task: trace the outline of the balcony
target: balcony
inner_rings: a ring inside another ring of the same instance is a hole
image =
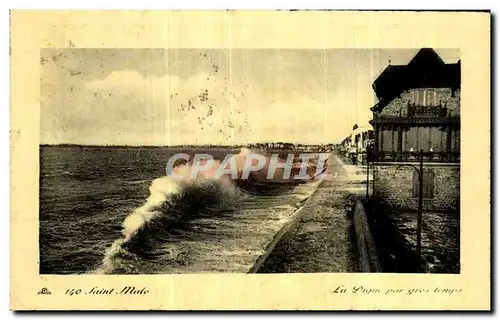
[[[419,162],[419,152],[400,152],[382,151],[378,151],[375,156],[375,162]],[[430,162],[453,163],[460,163],[460,152],[424,152],[423,154],[424,162]]]
[[[460,116],[451,116],[448,109],[442,105],[432,106],[422,106],[408,103],[406,110],[402,110],[399,115],[389,115],[391,116],[374,114],[374,124],[396,124],[419,125],[431,125],[435,126],[444,125],[459,125],[460,121]]]
[[[449,125],[459,125],[460,121],[459,117],[434,118],[426,117],[407,117],[385,116],[374,116],[374,124],[391,124],[416,125],[420,125],[424,126],[425,125],[429,126],[430,125],[434,126]]]
[[[413,104],[408,104],[407,109],[408,107],[408,117],[433,118],[445,118],[449,116],[447,108],[440,105],[436,106],[421,106]]]

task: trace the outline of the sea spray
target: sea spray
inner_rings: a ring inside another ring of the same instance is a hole
[[[150,191],[150,195],[147,199],[145,204],[137,209],[126,217],[122,225],[122,238],[118,239],[107,249],[101,266],[97,271],[97,273],[106,273],[111,272],[114,268],[114,259],[116,255],[129,253],[121,247],[129,241],[148,222],[161,213],[159,209],[167,200],[170,197],[179,191],[179,184],[173,181],[168,177],[163,177],[154,180],[149,189]]]
[[[230,212],[236,212],[235,207],[241,203],[246,194],[234,185],[242,186],[231,178],[231,175],[217,175],[217,169],[222,165],[217,159],[209,170],[197,171],[196,175],[192,175],[193,163],[188,162],[177,166],[173,168],[174,174],[154,180],[150,187],[150,195],[143,206],[136,209],[124,219],[122,226],[122,238],[115,240],[106,251],[100,267],[96,272],[101,274],[118,273],[139,273],[137,266],[149,258],[160,263],[177,263],[180,255],[184,257],[189,256],[189,253],[178,252],[177,248],[168,246],[170,230],[174,228],[176,224],[189,222],[193,217],[209,217],[215,214],[226,214]],[[255,159],[246,159],[251,150],[242,148],[239,154],[233,156],[233,162],[240,176],[246,163],[256,166]],[[256,178],[267,175],[267,166],[262,171],[252,172],[247,181],[252,188],[252,181]],[[282,189],[275,186],[276,190]]]
[[[193,169],[192,164],[187,163],[172,168],[172,172],[167,172],[168,176],[154,180],[150,187],[150,195],[145,204],[126,217],[122,225],[122,238],[118,239],[106,250],[101,266],[97,269],[96,273],[109,273],[114,271],[116,267],[116,257],[121,256],[134,256],[124,246],[154,219],[165,214],[169,220],[188,220],[201,209],[210,210],[217,210],[217,204],[228,205],[228,199],[233,198],[235,189],[230,181],[225,177],[216,177],[214,169],[192,176]],[[235,156],[236,163],[240,165],[249,150],[242,148],[239,154]],[[220,161],[216,161],[216,166],[220,165]]]
[[[163,251],[159,248],[166,240],[164,236],[168,236],[169,229],[174,227],[176,223],[186,222],[197,216],[209,216],[214,214],[232,212],[237,204],[245,196],[237,188],[220,180],[204,177],[193,180],[175,182],[169,177],[163,177],[153,181],[150,188],[151,193],[144,205],[138,208],[126,217],[122,225],[122,238],[115,240],[106,251],[100,267],[96,272],[102,274],[107,274],[117,272],[124,273],[123,268],[128,269],[127,273],[133,273],[129,266],[124,266],[124,261],[132,262],[144,259],[146,255],[151,253],[155,256]],[[178,255],[168,255],[174,258]]]

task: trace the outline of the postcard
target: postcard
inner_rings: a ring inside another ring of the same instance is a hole
[[[490,310],[490,211],[490,13],[482,12],[270,11],[12,11],[11,21],[11,310]]]

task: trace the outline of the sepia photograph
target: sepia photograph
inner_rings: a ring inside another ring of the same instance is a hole
[[[484,13],[275,11],[182,11],[44,12],[18,12],[12,15],[11,194],[11,304],[15,310],[352,310],[391,310],[488,308],[490,296],[488,287],[490,243],[489,46],[489,15]],[[23,39],[31,31],[34,42]]]
[[[43,49],[41,53],[40,236],[40,274],[129,274],[243,272],[274,273],[343,272],[418,272],[459,273],[460,169],[460,58],[458,49],[425,48],[417,49],[331,49],[327,50],[251,49],[220,50],[174,49],[68,49]],[[180,178],[167,174],[167,163],[179,153],[188,157],[172,162]],[[228,170],[235,164],[235,174],[218,174],[216,167]],[[213,156],[213,166],[204,163],[203,155]],[[302,165],[309,174],[297,178]],[[267,159],[260,169],[258,155]],[[244,167],[247,162],[251,168],[245,178]],[[295,176],[286,177],[288,167]]]

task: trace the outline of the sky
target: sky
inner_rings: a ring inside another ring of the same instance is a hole
[[[371,83],[390,64],[407,64],[416,53],[417,49],[219,49],[41,49],[41,144],[69,143],[91,145],[150,145],[243,144],[257,142],[288,142],[313,144],[336,143],[348,136],[354,124],[367,127],[372,115],[370,109],[376,102]],[[435,49],[445,62],[456,62],[460,57],[457,49]]]

